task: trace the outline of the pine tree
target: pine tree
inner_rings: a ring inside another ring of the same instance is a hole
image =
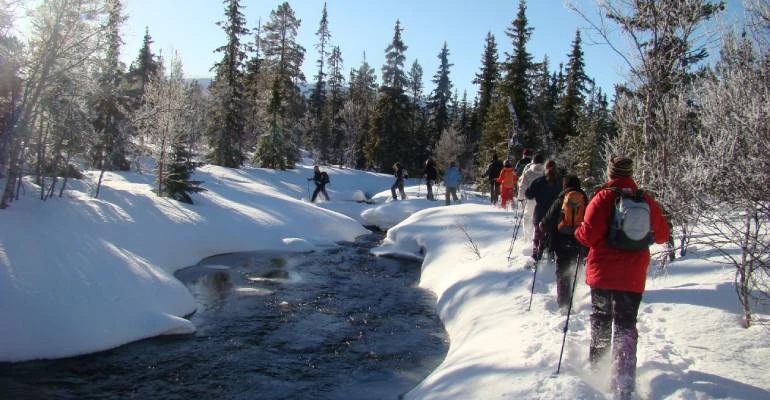
[[[141,48],[137,57],[131,64],[127,75],[128,87],[127,94],[131,100],[131,108],[134,110],[139,107],[140,100],[144,92],[144,86],[153,76],[157,74],[160,68],[159,62],[152,50],[151,45],[154,43],[147,27],[146,27]]]
[[[535,147],[544,148],[547,153],[552,153],[553,149],[552,131],[554,126],[556,107],[559,97],[558,86],[556,74],[549,73],[549,60],[546,55],[541,63],[537,63],[533,79],[533,104],[532,108],[533,124],[533,129],[541,133]]]
[[[532,56],[527,50],[527,45],[534,30],[528,24],[528,20],[526,16],[526,0],[521,0],[519,4],[517,16],[505,33],[512,41],[512,54],[506,54],[506,60],[503,64],[503,69],[505,73],[501,87],[501,94],[512,102],[521,132],[524,146],[528,147],[537,142],[536,133],[532,131],[529,104],[529,92],[531,85],[529,74],[533,67]]]
[[[268,107],[270,115],[270,132],[259,139],[255,160],[258,165],[269,168],[293,168],[298,156],[298,147],[293,133],[295,121],[299,120],[298,110],[304,108],[304,102],[294,81],[304,81],[304,76],[301,71],[301,66],[304,59],[305,49],[296,42],[297,34],[301,21],[297,19],[288,2],[284,2],[271,12],[270,20],[264,27],[263,48],[267,62],[271,65],[273,78]]]
[[[424,106],[425,101],[423,94],[423,68],[416,59],[413,63],[408,75],[408,89],[411,99],[410,111],[411,115],[410,127],[411,137],[415,144],[414,148],[416,153],[416,160],[426,160],[432,152],[431,142],[428,133],[429,129],[427,125],[428,121],[426,110]]]
[[[404,91],[408,83],[403,67],[405,60],[405,51],[407,47],[401,39],[401,31],[400,22],[397,19],[394,30],[394,36],[391,43],[386,49],[386,64],[382,67],[383,73],[383,85],[380,90],[380,96],[373,112],[369,141],[367,145],[367,157],[380,167],[389,170],[394,163],[400,160],[407,169],[416,164],[413,140],[409,135],[411,122],[410,107],[410,102]]]
[[[342,118],[346,133],[346,139],[348,146],[345,151],[346,165],[361,169],[367,168],[373,164],[373,160],[367,156],[367,146],[370,141],[369,137],[371,125],[371,119],[377,94],[377,86],[375,70],[367,63],[365,53],[359,68],[351,71],[348,93],[342,112]]]
[[[394,35],[391,43],[386,49],[385,60],[385,64],[382,68],[382,76],[383,86],[385,86],[397,89],[402,89],[406,87],[408,82],[404,71],[405,53],[408,47],[404,43],[401,38],[401,33],[403,29],[399,26],[401,21],[397,20],[394,29]]]
[[[344,61],[339,46],[334,46],[329,57],[328,63],[329,69],[329,77],[328,81],[329,91],[326,101],[326,114],[330,120],[331,134],[331,153],[330,160],[336,163],[341,163],[343,159],[343,151],[346,146],[342,122],[342,118],[341,114],[345,99],[343,88],[345,84],[345,78],[342,72],[344,65]]]
[[[588,78],[585,73],[585,67],[581,45],[580,31],[577,30],[572,46],[572,50],[569,56],[565,86],[565,91],[559,100],[559,105],[557,110],[556,119],[553,129],[554,137],[557,145],[563,145],[568,139],[577,135],[577,122],[584,105],[584,92]]]
[[[380,95],[373,113],[370,135],[370,141],[367,148],[369,159],[373,160],[374,164],[379,166],[381,171],[390,171],[391,166],[399,161],[408,169],[417,167],[417,163],[415,151],[409,134],[410,118],[409,100],[402,89],[385,86],[380,89]]]
[[[480,123],[484,122],[487,114],[491,105],[493,94],[500,80],[500,70],[498,60],[498,54],[497,45],[494,37],[491,32],[488,32],[485,42],[485,46],[481,61],[482,63],[480,70],[475,76],[473,83],[479,85],[479,100],[477,117]]]
[[[310,95],[310,108],[317,124],[321,120],[323,107],[326,99],[326,74],[324,70],[325,64],[330,53],[330,46],[331,34],[329,30],[328,24],[327,7],[325,1],[321,20],[316,34],[318,41],[315,46],[319,54],[316,64],[318,67],[318,72],[315,77],[316,81],[315,86]]]
[[[208,157],[212,164],[233,168],[239,168],[245,160],[244,148],[245,134],[245,115],[243,65],[246,55],[240,38],[250,33],[245,26],[245,19],[241,11],[240,0],[224,0],[226,20],[216,23],[225,31],[228,43],[216,49],[216,52],[223,53],[223,59],[215,65],[216,75],[210,87],[210,91],[215,100],[211,113],[209,133],[211,152]]]
[[[448,60],[449,52],[446,41],[438,56],[439,60],[439,65],[438,70],[434,76],[432,81],[436,86],[429,99],[427,106],[432,125],[429,134],[429,144],[432,149],[442,133],[449,125],[451,116],[450,113],[450,105],[452,93],[452,84],[449,75],[451,65]]]
[[[92,164],[102,170],[100,175],[95,196],[98,196],[100,184],[105,170],[127,170],[131,167],[126,157],[127,149],[127,141],[120,126],[124,116],[119,105],[119,84],[121,77],[120,65],[118,60],[121,41],[119,32],[120,24],[126,19],[122,14],[122,5],[119,0],[109,0],[107,4],[108,16],[107,30],[106,34],[108,45],[101,69],[95,108],[97,117],[92,121],[94,129],[100,136],[99,144],[92,153],[93,157]]]

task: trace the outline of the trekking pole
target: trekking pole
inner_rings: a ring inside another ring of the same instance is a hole
[[[517,214],[514,220],[514,224],[515,224],[509,248],[508,255],[508,260],[512,259],[511,258],[511,254],[514,246],[514,243],[518,235],[523,218],[524,208],[520,206],[521,212]],[[523,203],[526,204],[526,200],[524,200]]]
[[[417,196],[419,199],[420,195],[421,185],[422,181],[422,177],[421,176],[418,182],[418,189]]]
[[[578,272],[580,268],[580,265],[584,258],[582,254],[583,250],[579,249],[577,258],[575,274],[573,282],[571,294],[570,299],[570,303],[568,309],[566,321],[563,330],[563,337],[559,359],[558,365],[557,366],[556,375],[560,374],[560,370],[562,359],[563,353],[565,345],[571,311],[573,305],[574,295],[576,284],[578,277]]]
[[[533,298],[534,289],[535,285],[538,268],[539,260],[540,262],[539,258],[535,261],[534,268],[534,273],[531,288],[529,303],[527,310],[528,311],[530,311]]]

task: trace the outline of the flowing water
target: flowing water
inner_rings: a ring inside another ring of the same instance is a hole
[[[195,266],[179,270],[176,275],[191,291],[199,303],[198,311],[190,317],[198,328],[196,334],[154,338],[133,343],[105,352],[67,359],[7,364],[0,364],[0,398],[17,399],[214,399],[396,399],[428,375],[442,360],[448,348],[447,337],[435,312],[435,298],[429,293],[416,287],[421,267],[417,262],[370,256],[369,251],[383,236],[372,233],[356,241],[304,254],[254,252],[219,255],[204,260]]]

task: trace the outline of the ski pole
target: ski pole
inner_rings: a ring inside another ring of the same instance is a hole
[[[571,311],[573,305],[574,295],[576,284],[578,277],[578,272],[580,268],[580,265],[584,258],[582,254],[583,250],[578,247],[578,254],[576,262],[575,276],[574,277],[570,299],[570,303],[568,309],[567,316],[563,331],[563,337],[559,359],[558,365],[557,366],[556,375],[560,374],[560,370],[562,359],[563,353],[565,345]]]
[[[518,235],[520,228],[521,224],[523,221],[524,206],[521,207],[521,212],[517,214],[514,220],[514,224],[515,224],[509,249],[508,254],[508,260],[512,259],[511,258],[511,254],[514,246],[514,243]],[[523,203],[526,204],[526,200],[524,200]]]
[[[534,273],[531,288],[529,303],[527,310],[528,311],[530,311],[533,298],[534,288],[536,280],[537,272],[538,270],[539,258],[535,261],[534,268]]]
[[[418,189],[417,196],[419,199],[420,195],[421,185],[422,181],[422,177],[421,176],[418,182]]]

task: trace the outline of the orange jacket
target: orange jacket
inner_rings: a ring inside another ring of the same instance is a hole
[[[607,239],[607,234],[615,199],[619,194],[605,188],[614,187],[622,189],[627,188],[635,192],[638,187],[631,177],[624,177],[611,180],[598,190],[587,206],[583,222],[575,232],[576,239],[584,245],[590,248],[586,261],[586,283],[593,288],[643,293],[645,288],[647,271],[650,259],[649,249],[634,251],[620,250],[609,246]],[[668,241],[670,232],[667,222],[656,201],[645,192],[644,197],[650,207],[651,229],[654,234],[655,243],[662,244]]]
[[[511,167],[504,167],[501,171],[496,181],[501,184],[501,188],[513,188],[516,184],[518,179]]]

